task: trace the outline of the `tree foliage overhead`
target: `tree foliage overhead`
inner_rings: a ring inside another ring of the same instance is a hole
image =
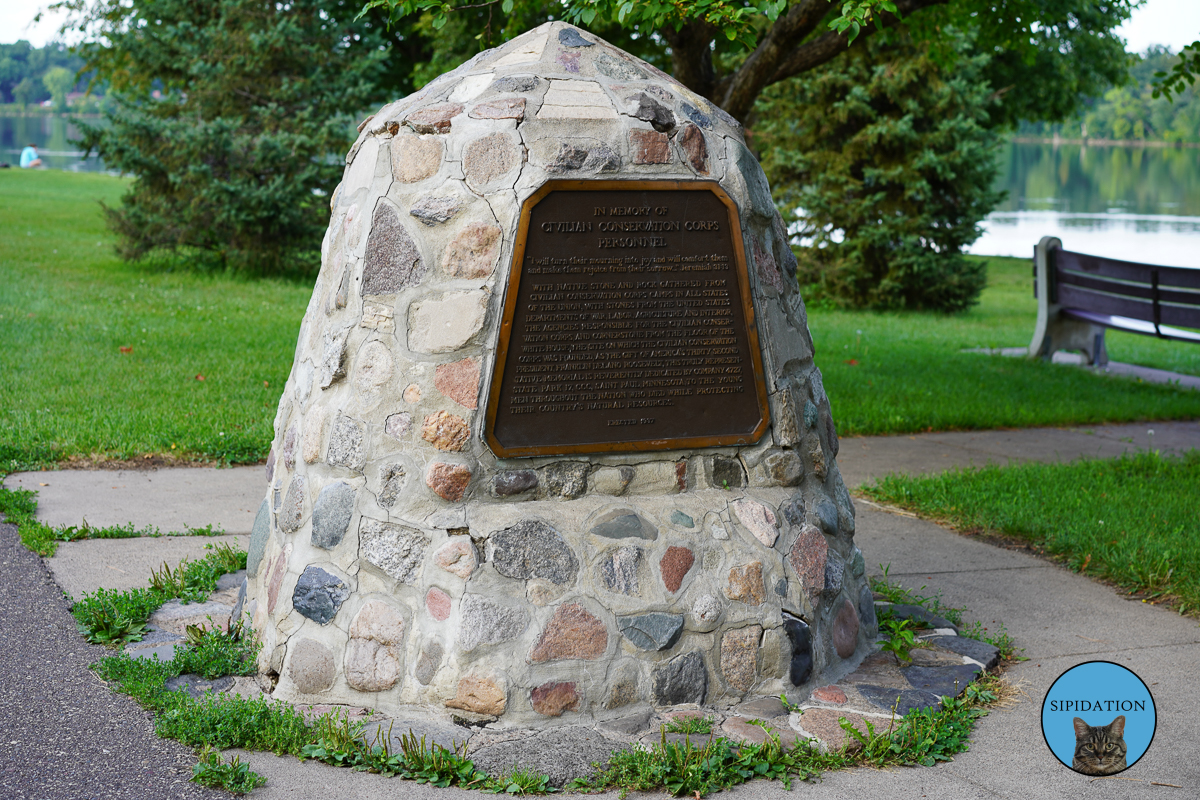
[[[1001,104],[993,115],[993,124],[1011,125],[1020,119],[1058,119],[1074,111],[1079,101],[1120,80],[1126,65],[1123,42],[1113,33],[1140,0],[804,0],[566,0],[555,4],[532,0],[366,0],[366,9],[385,10],[394,25],[402,26],[417,18],[437,28],[460,16],[475,21],[465,27],[482,40],[499,35],[506,38],[525,29],[509,25],[515,20],[562,18],[601,33],[614,27],[627,29],[641,40],[636,55],[657,49],[666,71],[743,122],[751,119],[757,98],[767,87],[815,69],[883,31],[904,22],[917,40],[935,42],[934,59],[953,58],[946,30],[972,31],[976,52],[991,56],[981,76],[997,90]],[[437,49],[462,48],[463,40],[452,35],[438,39]]]
[[[980,78],[989,57],[969,54],[969,38],[958,35],[954,60],[934,60],[929,43],[916,43],[906,30],[872,40],[867,46],[811,72],[803,81],[794,78],[769,89],[761,101],[762,111],[755,138],[765,155],[763,164],[781,208],[799,211],[799,279],[806,298],[835,305],[961,311],[973,304],[986,283],[983,265],[963,258],[961,250],[978,236],[978,224],[1000,198],[991,188],[999,135],[989,127],[990,90]]]
[[[80,0],[75,9],[96,34],[80,51],[108,82],[116,107],[107,114],[109,125],[84,125],[84,147],[98,151],[108,167],[136,176],[119,208],[106,209],[123,255],[135,259],[159,251],[182,251],[228,268],[277,273],[314,271],[315,255],[329,214],[325,196],[341,178],[342,164],[337,155],[346,151],[354,133],[352,115],[378,96],[384,62],[383,40],[366,23],[353,21],[357,10],[335,0],[295,0],[285,5],[266,0],[214,0],[202,4],[186,0],[104,0],[97,7]]]

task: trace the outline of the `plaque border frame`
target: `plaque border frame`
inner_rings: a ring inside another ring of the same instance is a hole
[[[770,425],[770,415],[757,321],[748,275],[748,265],[739,211],[735,202],[715,180],[655,180],[651,179],[601,180],[548,180],[523,202],[513,249],[501,320],[500,333],[494,358],[484,422],[485,442],[497,457],[508,458],[594,453],[647,452],[725,446],[748,446],[759,442]],[[512,330],[532,209],[551,192],[564,191],[711,191],[726,207],[733,236],[734,263],[741,299],[760,420],[749,434],[724,434],[678,438],[650,438],[619,442],[602,442],[586,444],[505,447],[494,436],[494,426]]]

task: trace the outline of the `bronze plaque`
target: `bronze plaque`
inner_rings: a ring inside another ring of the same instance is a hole
[[[638,451],[755,443],[766,430],[769,414],[737,208],[718,184],[711,182],[637,181],[551,181],[530,198],[522,208],[487,411],[486,438],[497,455],[504,457],[616,451]]]

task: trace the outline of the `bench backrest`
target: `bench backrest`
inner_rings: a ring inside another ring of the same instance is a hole
[[[1135,319],[1155,324],[1200,328],[1200,269],[1194,269],[1148,265],[1055,249],[1048,250],[1050,302],[1066,308],[1078,308],[1099,313]]]

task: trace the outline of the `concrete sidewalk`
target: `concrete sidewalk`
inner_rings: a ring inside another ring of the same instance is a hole
[[[1093,798],[1200,797],[1200,717],[1192,709],[1200,704],[1200,688],[1193,678],[1200,660],[1200,626],[1169,611],[1122,598],[1117,591],[1024,553],[1003,550],[907,516],[890,514],[859,500],[856,537],[874,574],[885,563],[892,578],[924,593],[942,592],[947,604],[969,608],[967,618],[991,627],[1002,621],[1030,660],[1010,669],[1010,678],[1022,684],[1029,696],[1011,709],[993,712],[977,727],[970,751],[939,767],[887,771],[857,770],[830,774],[820,784],[801,784],[793,791],[814,797]],[[936,434],[843,440],[837,462],[851,487],[893,471],[921,472],[1010,460],[1070,460],[1081,456],[1107,457],[1149,446],[1170,453],[1200,446],[1200,423],[1192,422],[1053,429]],[[1108,660],[1130,667],[1148,683],[1158,705],[1158,734],[1145,757],[1118,780],[1094,781],[1063,768],[1045,747],[1040,728],[1041,701],[1053,680],[1067,668],[1089,660]],[[75,522],[84,514],[95,525],[94,507],[118,514],[111,521],[170,528],[166,515],[178,513],[154,493],[157,487],[176,487],[174,498],[194,497],[199,511],[209,507],[210,519],[189,516],[198,526],[222,515],[256,509],[266,489],[260,468],[240,481],[225,481],[230,470],[163,470],[144,476],[132,474],[127,483],[142,488],[113,503],[113,480],[64,472],[14,474],[6,483],[42,490],[47,515]],[[271,781],[254,797],[320,799],[353,796],[366,800],[396,796],[450,800],[466,793],[431,788],[267,754],[253,753],[241,756]],[[69,543],[47,564],[61,583],[114,586],[116,566],[130,582],[177,554],[212,542],[199,536]],[[734,789],[733,797],[757,800],[787,796],[781,784],[757,782]],[[62,754],[62,769],[88,756],[83,740],[72,739]],[[14,771],[0,765],[0,796],[75,797],[67,794],[4,794]],[[114,786],[95,797],[134,796]],[[1182,786],[1182,791],[1136,781],[1154,781]],[[132,558],[129,547],[142,552],[140,565]],[[56,697],[40,700],[54,712]],[[65,709],[59,727],[72,726]],[[60,495],[45,491],[66,486]]]

